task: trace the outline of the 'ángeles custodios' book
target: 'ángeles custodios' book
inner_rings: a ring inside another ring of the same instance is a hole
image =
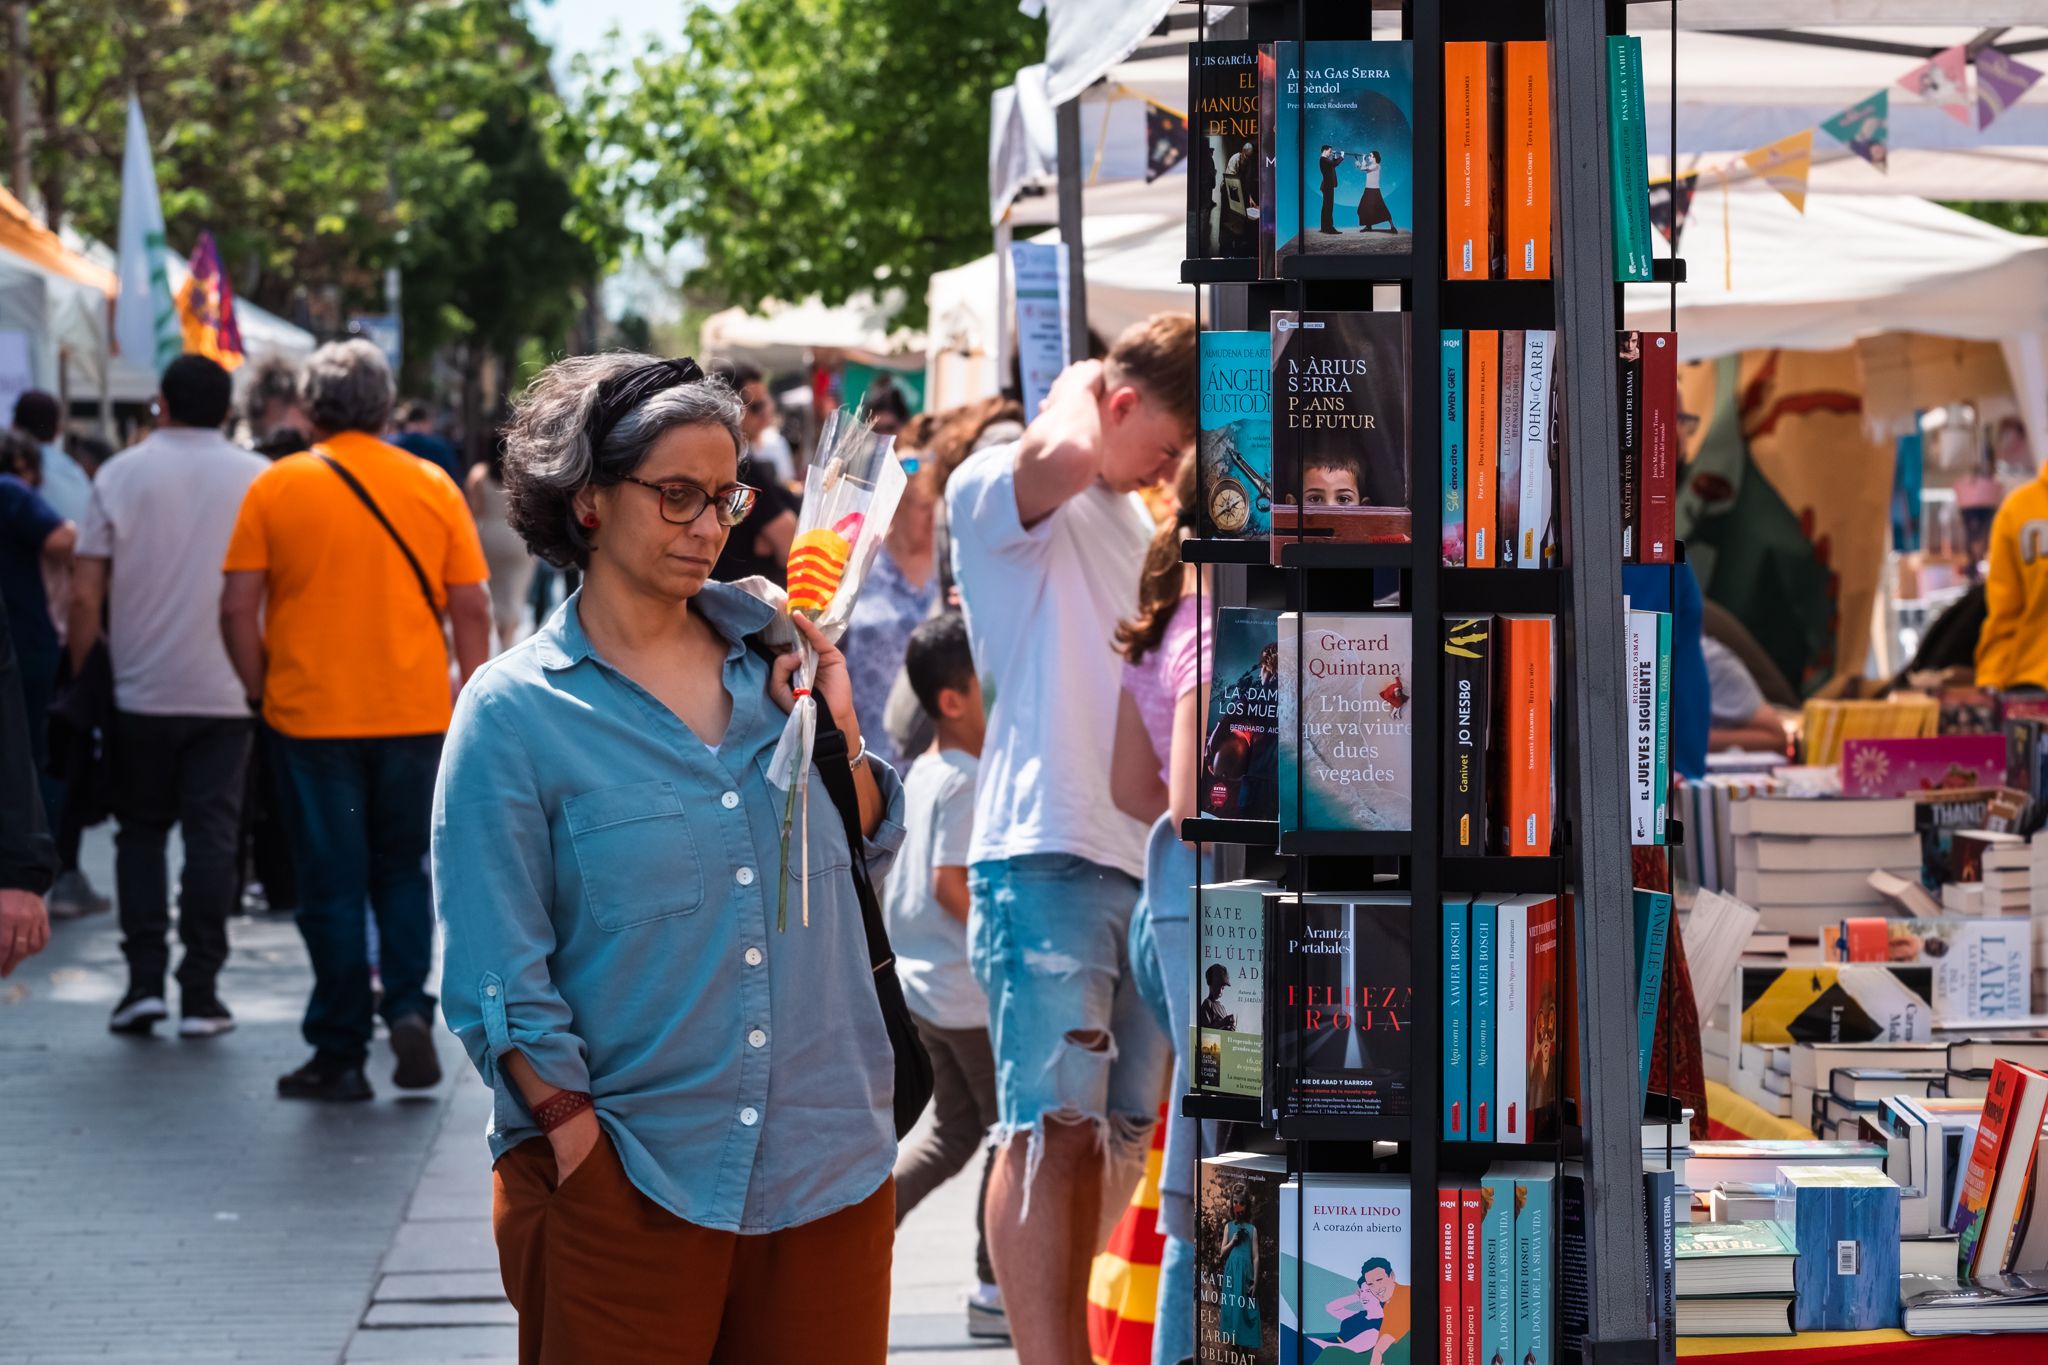
[[[1279,619],[1280,685],[1280,800],[1282,829],[1393,831],[1412,829],[1412,618],[1402,614],[1285,613]]]
[[[1200,334],[1201,382],[1199,448],[1203,535],[1215,538],[1263,539],[1269,534],[1273,479],[1270,338],[1265,331],[1208,331]]]

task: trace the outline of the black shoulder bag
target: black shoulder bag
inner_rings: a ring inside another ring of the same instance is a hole
[[[932,1098],[934,1084],[933,1066],[920,1038],[897,976],[879,901],[867,871],[857,794],[845,739],[821,693],[812,692],[817,714],[813,760],[823,783],[844,824],[857,898],[860,904],[874,986],[894,1056],[894,1123],[899,1140],[910,1132]]]
[[[361,482],[339,462],[325,452],[315,448],[312,453],[337,474],[380,524],[403,555],[438,626],[442,613],[424,569],[413,552]]]

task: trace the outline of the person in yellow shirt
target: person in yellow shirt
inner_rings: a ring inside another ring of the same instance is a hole
[[[2041,476],[2010,493],[1997,510],[1991,530],[1985,591],[1986,618],[1979,637],[1976,655],[1976,685],[2004,689],[2026,686],[2048,688],[2048,468]]]
[[[383,352],[364,340],[323,345],[307,362],[299,381],[300,404],[314,428],[314,447],[271,464],[250,485],[228,545],[220,613],[223,639],[252,706],[275,733],[279,792],[302,884],[298,920],[316,978],[302,1030],[315,1056],[277,1082],[280,1097],[348,1101],[373,1097],[363,1071],[373,1033],[372,988],[364,905],[377,917],[383,999],[400,1088],[426,1088],[441,1079],[430,1030],[435,1001],[426,991],[433,936],[427,864],[433,787],[453,699],[444,615],[452,633],[458,687],[489,657],[491,621],[485,560],[464,496],[443,470],[377,438],[389,418],[395,391]]]

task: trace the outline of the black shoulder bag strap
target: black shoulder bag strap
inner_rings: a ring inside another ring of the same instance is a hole
[[[325,451],[315,448],[312,453],[337,474],[376,519],[403,555],[438,626],[442,613],[425,571],[414,553],[368,491],[352,473]]]
[[[908,1135],[932,1098],[935,1074],[902,991],[879,902],[867,870],[857,793],[844,737],[822,695],[813,692],[817,715],[813,763],[844,824],[856,893],[860,905],[874,985],[894,1056],[895,1074],[893,1114],[898,1139]]]

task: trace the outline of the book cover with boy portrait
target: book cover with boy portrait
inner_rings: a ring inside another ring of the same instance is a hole
[[[1280,1365],[1334,1365],[1335,1361],[1408,1360],[1412,1329],[1411,1192],[1404,1177],[1310,1175],[1303,1181],[1288,1181],[1280,1193]]]
[[[1282,829],[1404,831],[1412,829],[1413,668],[1412,617],[1395,613],[1305,614],[1286,613],[1279,618],[1280,821]]]
[[[1412,540],[1409,406],[1411,350],[1410,314],[1402,312],[1274,312],[1270,319],[1274,543],[1299,539],[1402,543]]]
[[[1276,85],[1273,142],[1275,152],[1273,217],[1277,256],[1333,255],[1399,258],[1411,255],[1414,205],[1412,50],[1402,41],[1326,40],[1274,43]]]

